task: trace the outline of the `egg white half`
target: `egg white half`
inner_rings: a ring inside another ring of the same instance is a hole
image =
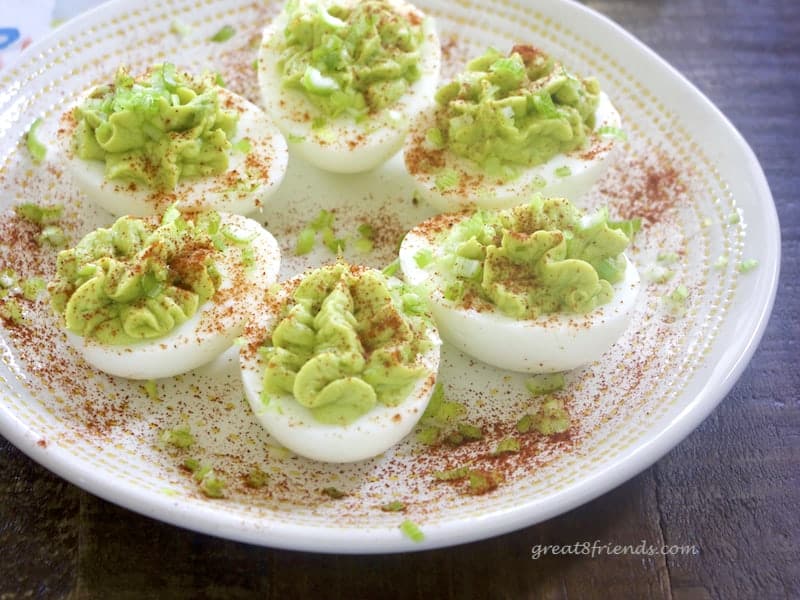
[[[613,136],[602,136],[597,131],[604,127],[618,130],[621,126],[621,117],[605,93],[601,91],[595,117],[595,129],[590,135],[586,146],[565,154],[558,154],[545,163],[524,169],[518,177],[510,181],[501,181],[485,176],[478,165],[447,150],[438,155],[443,164],[433,172],[421,169],[417,164],[420,153],[429,153],[435,149],[425,139],[428,130],[435,126],[435,106],[419,115],[413,124],[404,148],[404,157],[407,169],[412,177],[417,191],[421,197],[439,211],[447,212],[459,210],[469,206],[493,209],[509,208],[529,200],[536,193],[551,197],[567,197],[577,202],[607,170],[614,160],[616,140]],[[450,170],[458,174],[460,184],[448,189],[439,189],[435,183],[440,172]],[[569,175],[560,176],[555,173],[560,169],[568,169]]]
[[[246,395],[257,419],[269,434],[279,443],[297,454],[323,462],[344,463],[364,460],[379,455],[398,443],[414,428],[427,406],[434,389],[439,363],[441,342],[435,328],[431,325],[426,333],[433,346],[421,358],[421,363],[429,373],[419,379],[406,399],[397,406],[391,407],[378,404],[370,411],[349,425],[324,424],[317,421],[309,410],[297,402],[292,395],[271,396],[266,404],[262,399],[264,363],[260,357],[258,349],[278,322],[277,308],[296,286],[298,278],[286,282],[271,304],[272,308],[246,327],[245,337],[248,342],[240,351],[241,376]]]
[[[404,278],[409,285],[425,290],[430,301],[431,311],[443,339],[465,353],[497,368],[526,373],[550,373],[570,370],[597,360],[617,341],[629,324],[639,291],[640,281],[637,269],[626,257],[627,264],[623,280],[613,286],[614,296],[611,301],[584,315],[566,314],[550,314],[531,320],[518,320],[504,314],[494,307],[466,308],[446,299],[443,295],[440,277],[433,262],[427,269],[418,266],[414,258],[420,250],[428,250],[437,258],[444,252],[436,240],[443,234],[431,235],[432,227],[423,224],[411,230],[405,237],[400,248],[399,259]],[[451,226],[461,219],[450,215],[442,215],[432,218]]]
[[[351,117],[338,117],[317,130],[311,127],[313,119],[321,114],[300,91],[284,88],[277,65],[280,57],[279,45],[288,21],[288,14],[284,11],[265,28],[258,58],[258,75],[263,105],[288,140],[291,152],[321,169],[342,173],[353,173],[367,171],[383,163],[399,150],[408,131],[411,120],[417,113],[432,102],[438,84],[441,59],[441,49],[433,18],[423,17],[424,40],[420,47],[420,77],[397,102],[357,123]],[[398,11],[406,13],[412,10],[423,16],[416,8],[402,0],[392,0]],[[323,6],[334,4],[332,0],[314,3]],[[354,0],[345,0],[336,4],[354,3]]]
[[[214,210],[239,214],[249,214],[261,208],[282,182],[288,165],[287,141],[259,107],[240,96],[223,88],[217,88],[221,107],[235,111],[239,116],[234,137],[231,141],[233,147],[228,150],[229,165],[226,172],[218,175],[181,180],[173,191],[159,191],[143,184],[105,179],[104,162],[96,160],[83,160],[76,155],[73,149],[74,124],[69,116],[65,120],[68,125],[59,129],[55,145],[59,150],[68,171],[82,193],[93,202],[114,215],[144,216],[161,213],[168,206],[174,204],[182,211]],[[246,139],[251,143],[249,153],[236,149],[236,144]]]
[[[277,280],[280,264],[280,250],[275,238],[258,223],[240,215],[224,214],[222,223],[241,233],[243,237],[255,236],[251,243],[254,253],[254,265],[246,269],[241,262],[241,252],[232,244],[216,265],[223,279],[217,293],[200,307],[193,317],[180,325],[163,337],[130,345],[109,345],[66,331],[67,338],[90,365],[109,374],[132,379],[148,380],[174,376],[194,369],[212,361],[233,344],[234,340],[242,333],[245,323],[260,313],[263,306],[263,291]]]

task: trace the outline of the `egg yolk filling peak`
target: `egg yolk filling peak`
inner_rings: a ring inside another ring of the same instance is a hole
[[[280,320],[260,349],[263,365],[263,401],[268,402],[271,395],[293,395],[295,400],[309,410],[314,419],[322,423],[344,425],[350,424],[379,404],[396,407],[408,396],[419,379],[428,374],[419,358],[432,346],[426,334],[430,318],[419,297],[401,284],[393,285],[378,271],[338,263],[315,270],[306,275],[280,308]]]
[[[355,3],[335,3],[327,7],[316,4],[297,3],[293,8],[287,7],[289,18],[280,47],[279,67],[285,87],[298,90],[326,117],[348,116],[359,120],[396,102],[420,76],[420,47],[424,39],[421,14],[409,5],[398,10],[398,3],[384,0],[368,0]]]
[[[95,87],[81,105],[75,108],[72,115],[76,124],[73,136],[75,154],[81,159],[104,161],[105,178],[147,185],[158,190],[173,190],[181,180],[224,173],[228,167],[228,155],[238,119],[235,111],[227,110],[221,105],[213,74],[197,77],[177,71],[174,65],[166,63],[152,68],[148,76],[138,79],[131,77],[125,68],[119,69],[113,84]]]
[[[517,44],[507,56],[493,49],[468,63],[464,72],[438,90],[436,98],[435,126],[426,131],[426,142],[434,149],[447,150],[478,165],[488,175],[504,181],[518,177],[523,169],[544,163],[559,154],[569,152],[583,146],[594,126],[600,91],[598,81],[593,78],[578,79],[545,53],[531,46]],[[437,160],[434,151],[428,168],[435,171]]]
[[[105,344],[122,345],[160,338],[194,316],[202,304],[214,296],[223,281],[216,263],[227,244],[247,245],[247,241],[238,239],[220,224],[220,215],[214,212],[185,215],[174,209],[169,209],[161,219],[121,217],[110,228],[100,228],[88,234],[73,248],[61,251],[58,256],[56,278],[48,284],[52,306],[69,331]]]
[[[606,209],[585,216],[565,198],[537,198],[529,204],[498,211],[480,210],[456,224],[443,241],[443,251],[438,258],[421,254],[415,257],[418,264],[435,268],[442,281],[444,297],[448,300],[479,309],[491,305],[514,319],[532,319],[551,313],[585,314],[613,299],[613,285],[623,279],[627,263],[623,253],[630,241],[623,229],[629,222],[610,223]]]

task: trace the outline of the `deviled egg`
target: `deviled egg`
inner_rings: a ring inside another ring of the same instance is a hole
[[[135,379],[154,379],[177,375],[210,362],[227,349],[242,332],[245,322],[261,311],[263,290],[276,281],[280,263],[280,252],[276,239],[257,222],[239,215],[212,212],[183,214],[174,207],[167,210],[163,217],[121,217],[110,228],[100,228],[86,235],[75,247],[58,253],[56,278],[48,286],[54,311],[59,315],[69,341],[93,367],[110,374]]]
[[[268,311],[246,328],[246,344],[240,351],[241,374],[246,395],[260,423],[280,444],[305,457],[326,462],[349,462],[367,459],[386,451],[409,433],[421,417],[433,393],[439,362],[440,340],[423,301],[398,280],[384,276],[380,271],[340,263],[316,269],[287,281],[270,298]]]
[[[431,102],[439,79],[441,48],[433,21],[414,6],[402,0],[292,0],[265,30],[258,60],[258,73],[263,105],[287,137],[291,151],[320,168],[334,172],[351,173],[369,170],[382,163],[399,150],[408,131],[411,118]]]
[[[622,134],[620,116],[594,78],[578,79],[550,57],[532,46],[515,45],[508,56],[492,49],[468,63],[464,72],[436,92],[435,104],[419,115],[413,124],[404,148],[404,162],[422,198],[440,211],[455,211],[470,206],[485,208],[506,208],[518,205],[537,192],[547,196],[562,196],[578,199],[606,171],[612,159],[615,143]]]
[[[443,339],[466,353],[496,367],[520,372],[537,373],[566,371],[596,360],[613,345],[628,325],[639,289],[638,271],[623,253],[630,240],[617,224],[609,222],[605,209],[585,217],[565,199],[535,199],[529,204],[498,211],[483,210],[440,214],[410,230],[401,244],[399,261],[406,283],[430,299],[432,312]]]
[[[262,110],[242,97],[217,85],[213,74],[197,77],[177,70],[173,64],[165,63],[153,68],[141,78],[133,79],[124,67],[119,69],[113,83],[96,87],[86,93],[71,110],[64,114],[57,136],[57,145],[77,186],[92,201],[116,216],[125,215],[142,216],[161,213],[172,204],[186,211],[211,210],[247,214],[259,209],[277,189],[284,176],[288,161],[287,142]]]

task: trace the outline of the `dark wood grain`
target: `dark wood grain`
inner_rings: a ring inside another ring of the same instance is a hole
[[[800,180],[797,157],[800,145],[800,3],[790,0],[708,2],[704,0],[601,0],[587,3],[627,28],[684,73],[726,113],[753,147],[766,171],[781,220],[784,259],[778,297],[765,337],[741,380],[702,426],[648,471],[593,502],[547,522],[504,536],[454,548],[416,554],[360,557],[319,555],[272,550],[216,539],[152,521],[88,495],[32,463],[10,444],[0,441],[0,598],[32,597],[109,598],[369,598],[373,597],[444,598],[800,598],[800,469],[800,378],[797,361],[800,326],[799,303]],[[697,545],[700,554],[649,558],[626,556],[548,556],[532,561],[530,547],[536,544],[572,544],[585,540],[605,543]]]

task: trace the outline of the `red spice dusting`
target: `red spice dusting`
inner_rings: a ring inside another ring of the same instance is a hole
[[[685,175],[667,155],[659,151],[654,151],[647,156],[641,157],[627,157],[616,164],[600,185],[599,191],[608,197],[609,204],[622,219],[642,218],[644,226],[649,226],[661,221],[678,206],[688,202]]]
[[[537,58],[547,55],[542,50],[534,46],[525,44],[515,44],[511,49],[509,55],[516,53],[519,54],[523,62],[527,65]]]
[[[414,175],[433,172],[444,167],[446,162],[445,152],[442,150],[425,148],[425,131],[412,131],[412,141],[408,146],[404,156],[406,166],[410,174]]]
[[[422,15],[418,12],[413,10],[407,13],[406,17],[409,23],[414,26],[418,26],[422,23],[423,19]]]
[[[597,134],[593,134],[589,141],[588,145],[583,149],[578,151],[578,159],[589,161],[609,151],[613,145],[611,141],[601,140]]]

